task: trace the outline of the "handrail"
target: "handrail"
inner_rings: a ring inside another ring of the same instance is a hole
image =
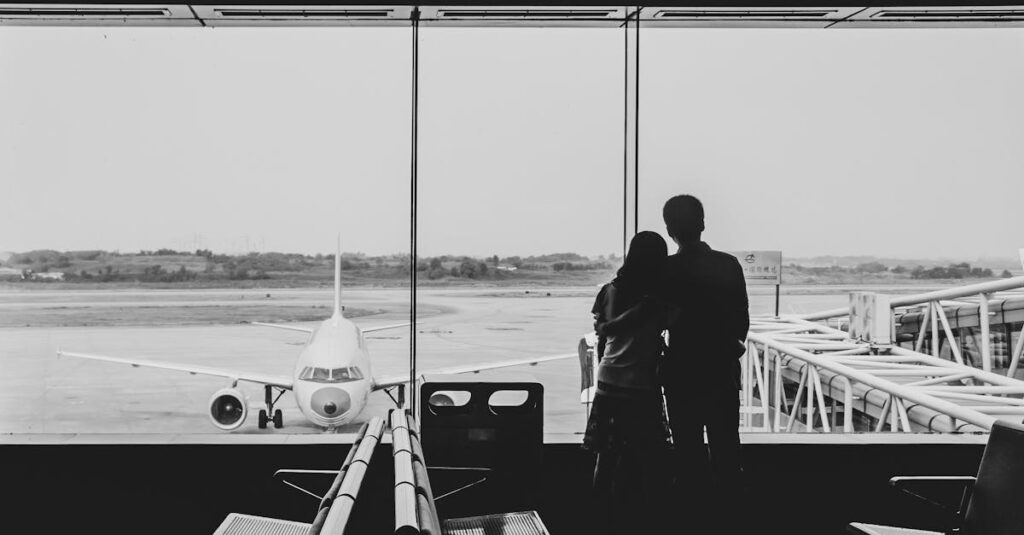
[[[392,410],[389,417],[392,430],[392,442],[395,482],[395,535],[418,534],[420,529],[417,513],[416,486],[413,468],[412,451],[408,427],[404,411],[398,409]]]
[[[390,415],[395,473],[395,535],[415,534],[440,535],[441,529],[419,441],[415,419],[403,410],[393,410]]]
[[[960,298],[978,295],[1024,288],[1024,276],[1021,276],[975,284],[911,295],[893,297],[890,301],[891,308],[903,307],[950,299]],[[840,317],[849,315],[850,311],[849,306],[796,316],[801,319],[815,321]]]
[[[309,531],[309,535],[317,535],[321,533],[340,534],[344,532],[363,481],[367,469],[374,451],[380,440],[384,427],[384,420],[379,417],[374,417],[367,424],[365,433],[358,444],[353,444],[352,449],[355,453],[350,452],[351,459],[336,491],[332,488],[335,493],[325,515],[323,509],[319,510],[313,525]]]
[[[353,442],[345,459],[337,475],[328,491],[322,498],[319,509],[329,508],[338,493],[344,479],[344,477],[354,458],[358,447],[366,433],[368,429],[368,423],[363,423],[359,431],[357,439]]]
[[[912,402],[988,430],[997,419],[990,415],[949,402],[865,372],[850,367],[825,357],[819,356],[776,340],[766,334],[750,332],[748,336],[748,340],[806,362],[816,367],[830,371],[889,394]]]

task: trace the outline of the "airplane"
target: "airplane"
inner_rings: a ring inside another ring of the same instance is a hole
[[[272,421],[274,428],[283,428],[282,412],[274,407],[286,391],[291,391],[299,409],[308,420],[329,432],[355,420],[366,406],[370,392],[408,385],[409,374],[374,378],[364,334],[409,325],[409,323],[361,328],[343,316],[341,303],[340,248],[335,256],[334,285],[334,308],[332,316],[322,321],[316,328],[256,322],[251,324],[307,333],[309,337],[300,353],[290,376],[278,376],[187,364],[56,350],[58,355],[126,364],[136,367],[150,367],[227,378],[230,384],[214,393],[210,400],[208,415],[214,426],[225,431],[233,431],[243,426],[249,412],[247,398],[237,387],[240,381],[264,385],[266,409],[259,409],[258,426],[262,430]],[[429,370],[420,374],[461,374],[576,357],[576,353],[570,353]],[[452,404],[452,399],[438,399],[438,404]]]

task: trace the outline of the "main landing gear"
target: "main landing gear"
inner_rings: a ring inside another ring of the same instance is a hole
[[[279,388],[276,396],[274,396],[274,391],[275,387],[271,385],[265,385],[265,402],[267,406],[267,410],[261,409],[258,415],[258,428],[263,429],[267,428],[267,423],[272,421],[275,429],[279,429],[283,427],[283,418],[281,409],[274,409],[274,406],[286,390]],[[272,417],[268,416],[272,413]]]

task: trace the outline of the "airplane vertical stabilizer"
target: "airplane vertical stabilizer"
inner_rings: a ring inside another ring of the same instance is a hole
[[[336,316],[342,316],[341,309],[342,309],[340,300],[341,296],[341,259],[340,236],[339,232],[337,239],[337,244],[334,269],[334,310],[333,314]]]

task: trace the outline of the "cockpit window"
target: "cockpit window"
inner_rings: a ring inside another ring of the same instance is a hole
[[[363,376],[358,367],[352,366],[332,369],[307,367],[303,369],[299,377],[300,380],[324,383],[343,383],[363,379]]]
[[[358,380],[364,378],[358,367],[346,367],[344,368],[336,368],[332,370],[331,377],[333,382],[342,382]]]

